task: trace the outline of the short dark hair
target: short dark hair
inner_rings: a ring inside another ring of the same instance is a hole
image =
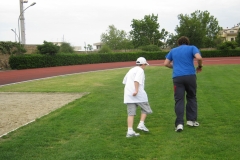
[[[178,39],[177,43],[179,46],[185,44],[185,45],[189,45],[190,43],[190,42],[188,38],[189,37],[183,36],[182,36]]]

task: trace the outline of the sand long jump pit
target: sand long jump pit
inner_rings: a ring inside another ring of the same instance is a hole
[[[89,93],[39,93],[13,92],[0,92],[0,137],[4,136],[10,132],[15,130],[19,128],[20,127],[32,122],[36,119],[41,117],[75,100],[80,98]]]

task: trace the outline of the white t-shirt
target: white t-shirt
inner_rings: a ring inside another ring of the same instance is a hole
[[[137,66],[129,70],[127,74],[125,76],[123,80],[123,84],[125,84],[124,93],[124,103],[135,103],[144,102],[148,102],[148,98],[146,93],[144,89],[145,77],[144,71],[141,67]],[[135,93],[135,88],[134,81],[140,82],[139,83],[139,87],[138,94],[135,96],[133,96],[134,91]]]

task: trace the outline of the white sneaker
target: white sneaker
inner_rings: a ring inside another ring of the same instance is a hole
[[[179,124],[175,129],[176,132],[181,132],[183,129],[183,125],[181,124]]]
[[[141,134],[134,132],[136,131],[131,131],[133,132],[127,132],[126,138],[127,137],[136,137],[140,135]]]
[[[148,128],[145,128],[147,127],[143,124],[139,124],[137,128],[137,129],[147,132],[149,132]]]
[[[200,125],[198,122],[194,121],[187,121],[187,125],[191,126],[195,126],[196,127]]]

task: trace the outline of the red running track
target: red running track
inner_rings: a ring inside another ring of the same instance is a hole
[[[68,74],[71,74],[85,72],[101,70],[112,69],[117,68],[130,67],[135,66],[135,61],[130,61],[132,62],[121,62],[111,63],[89,64],[84,65],[62,66],[58,67],[40,68],[35,69],[15,70],[0,71],[0,87],[4,85],[26,81],[50,77]],[[203,61],[203,65],[212,65],[233,64],[240,64],[240,57],[220,57],[216,58],[204,58]],[[164,60],[150,60],[147,62],[151,65],[158,66],[162,66]]]

